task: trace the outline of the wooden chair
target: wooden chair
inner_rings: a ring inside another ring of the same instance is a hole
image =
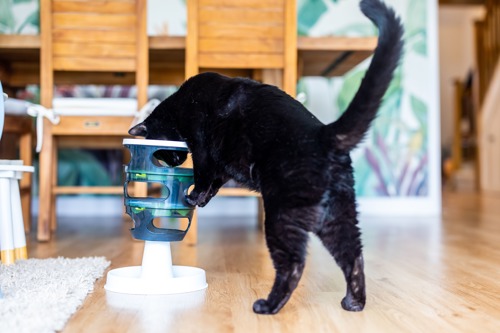
[[[202,71],[211,70],[220,71],[230,69],[251,69],[253,78],[278,86],[292,96],[296,95],[297,71],[297,34],[296,1],[282,0],[246,0],[242,1],[222,0],[187,0],[188,20],[186,46],[186,79]]]
[[[148,42],[146,24],[146,0],[90,0],[86,1],[70,0],[41,0],[40,5],[41,31],[40,69],[41,103],[45,108],[52,108],[54,87],[55,83],[76,84],[84,80],[85,84],[92,83],[90,78],[112,73],[119,76],[135,72],[135,82],[137,89],[137,108],[143,106],[147,101],[148,69]],[[40,202],[37,237],[40,242],[50,240],[51,232],[56,229],[55,200],[57,194],[97,193],[102,194],[122,194],[123,187],[61,187],[57,185],[57,149],[62,146],[103,148],[122,147],[122,139],[127,135],[133,116],[93,116],[76,114],[60,116],[60,124],[54,125],[48,120],[44,120],[43,144],[40,156]]]
[[[201,72],[211,70],[228,75],[249,76],[262,82],[278,86],[294,98],[296,94],[297,72],[297,34],[296,1],[282,0],[187,0],[188,19],[186,45],[186,56],[185,73],[186,79]],[[259,224],[262,228],[264,216],[262,200],[257,194],[240,188],[222,188],[217,195],[226,196],[257,196],[259,201]],[[196,224],[190,233],[196,234]]]

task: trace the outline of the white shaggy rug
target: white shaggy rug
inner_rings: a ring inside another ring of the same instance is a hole
[[[30,332],[42,333],[62,330],[67,321],[83,302],[88,293],[92,291],[96,280],[102,276],[109,263],[104,257],[68,259],[60,257],[53,259],[35,259],[21,260],[10,266],[0,265],[0,332],[14,332],[19,333]]]

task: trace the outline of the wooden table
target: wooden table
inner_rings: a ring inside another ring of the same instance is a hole
[[[297,46],[298,57],[297,77],[306,76],[341,76],[372,54],[377,42],[376,37],[364,38],[329,37],[314,38],[310,37],[298,37]],[[40,37],[36,35],[0,35],[0,79],[6,88],[14,90],[21,89],[29,84],[40,84]],[[149,38],[149,80],[150,84],[166,85],[170,84],[179,85],[185,80],[185,54],[186,42],[185,37],[157,36]],[[57,85],[72,84],[84,84],[131,85],[135,84],[134,73],[75,72],[56,72],[55,81]],[[251,76],[259,76],[249,70],[221,71],[228,75]],[[248,190],[238,189],[226,189],[225,195],[249,195]],[[263,221],[261,216],[258,221]]]
[[[298,61],[298,77],[305,76],[341,76],[372,54],[377,42],[377,37],[304,37],[300,36],[297,43]],[[36,35],[0,35],[0,79],[11,87],[23,87],[28,84],[39,84],[40,37]],[[185,42],[185,37],[159,36],[149,37],[150,84],[181,84],[184,80]],[[127,73],[106,73],[87,72],[78,74],[78,83],[83,84],[134,84],[133,74]],[[68,73],[60,72],[56,78],[57,84],[73,84],[75,73]]]

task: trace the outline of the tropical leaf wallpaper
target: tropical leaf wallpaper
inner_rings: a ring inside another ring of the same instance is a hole
[[[430,170],[431,160],[438,158],[430,153],[429,146],[430,130],[431,112],[437,110],[429,82],[437,71],[433,64],[434,59],[429,55],[429,8],[435,5],[433,0],[386,0],[402,18],[405,28],[405,55],[397,71],[372,129],[361,146],[352,153],[356,172],[356,192],[362,197],[424,197],[429,195],[429,190],[438,179],[430,180]],[[359,0],[297,0],[298,18],[298,34],[308,36],[325,36],[330,35],[353,36],[372,36],[377,34],[376,28],[359,10]],[[324,122],[330,122],[336,119],[347,106],[357,89],[369,63],[369,59],[342,77],[338,78],[302,78],[298,85],[298,91],[306,95],[305,105]],[[153,35],[186,35],[186,0],[148,0],[148,34]],[[0,33],[38,33],[38,0],[0,0]]]
[[[39,31],[39,0],[0,0],[0,33],[5,34],[37,34]]]
[[[425,65],[429,60],[427,56],[427,1],[387,0],[402,17],[405,28],[405,55],[385,96],[385,100],[370,132],[363,143],[352,155],[356,172],[356,192],[363,197],[420,197],[429,195],[429,120],[428,115],[430,102],[425,93],[425,83],[407,79],[412,76],[410,72],[430,70],[430,66],[414,66],[418,63]],[[348,0],[327,1],[323,0],[300,0],[298,9],[299,34],[314,36],[330,35],[371,36],[376,34],[376,30],[369,20],[358,14],[358,1]],[[334,107],[330,115],[324,115],[329,111],[322,108],[328,106],[328,101],[322,104],[308,99],[305,104],[325,122],[333,121],[345,110],[355,93],[365,73],[370,59],[348,73],[343,78],[324,79],[329,89],[326,96],[321,97],[334,100]],[[297,88],[309,97],[319,84],[317,79],[311,80],[305,77]],[[424,89],[414,86],[424,84]]]

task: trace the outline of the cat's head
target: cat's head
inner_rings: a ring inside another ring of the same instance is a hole
[[[139,136],[154,140],[184,141],[183,139],[176,129],[174,122],[158,117],[159,111],[152,113],[146,120],[132,127],[128,132],[131,136]],[[174,167],[183,163],[187,158],[188,152],[182,151],[160,150],[154,153],[154,157],[160,161],[163,162],[169,166]]]

